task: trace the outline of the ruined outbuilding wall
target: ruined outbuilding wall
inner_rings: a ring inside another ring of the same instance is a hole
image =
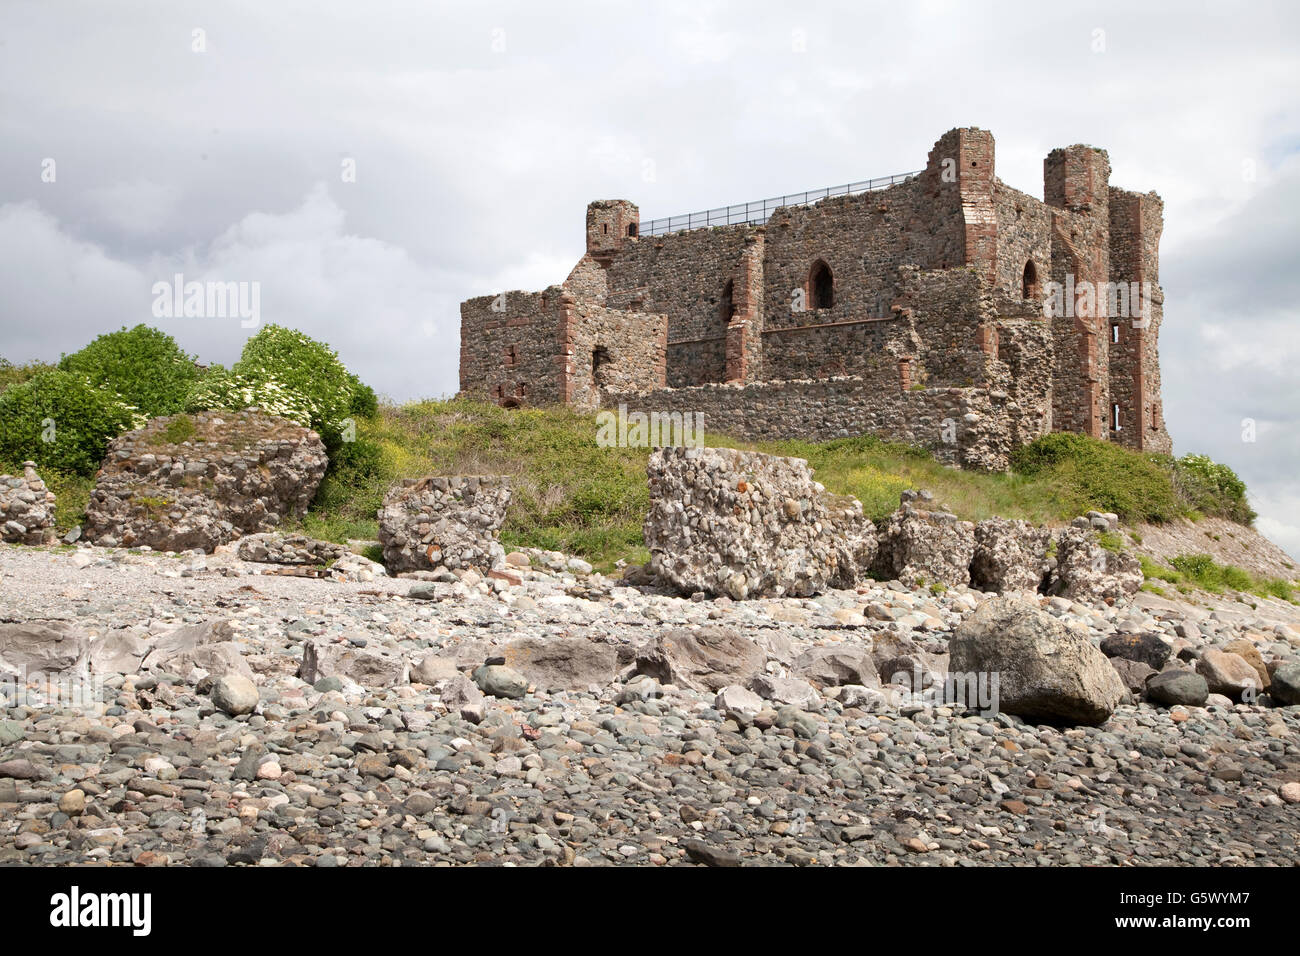
[[[496,296],[479,296],[461,304],[460,388],[462,392],[502,403],[508,401],[520,404],[559,404],[567,401],[564,383],[564,369],[559,359],[560,286],[553,286],[540,293],[506,292]]]
[[[957,466],[987,470],[1006,470],[1020,425],[1008,408],[1008,396],[974,388],[943,388],[882,392],[876,383],[852,376],[813,381],[776,381],[741,385],[716,384],[606,396],[609,404],[626,404],[628,412],[701,413],[704,429],[750,440],[776,440],[793,436],[815,442],[867,434],[930,449],[938,460]]]
[[[498,296],[483,296],[462,303],[461,392],[500,403],[523,405],[572,404],[585,408],[599,408],[601,387],[622,391],[663,387],[668,317],[608,308],[577,297],[558,285],[539,293],[506,292]]]

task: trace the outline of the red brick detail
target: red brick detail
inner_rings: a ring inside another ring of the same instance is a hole
[[[734,320],[728,325],[726,347],[726,381],[731,382],[743,382],[746,378],[748,362],[746,352],[748,344],[749,323],[745,321]]]

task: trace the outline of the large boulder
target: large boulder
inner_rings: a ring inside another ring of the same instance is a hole
[[[761,671],[766,661],[766,656],[759,646],[732,628],[709,625],[697,630],[674,628],[660,635],[637,650],[633,673],[650,675],[662,684],[671,684],[699,691],[716,691],[731,684],[745,685]]]
[[[385,688],[408,682],[409,668],[403,658],[365,649],[321,641],[309,641],[303,644],[303,658],[297,675],[307,683],[314,684],[327,677],[346,678],[365,688]]]
[[[1188,669],[1172,667],[1148,678],[1145,686],[1147,697],[1152,701],[1169,706],[1179,705],[1200,707],[1205,705],[1209,694],[1209,688],[1204,677]]]
[[[1114,659],[1123,659],[1134,662],[1140,662],[1157,672],[1163,668],[1173,652],[1172,646],[1157,634],[1148,632],[1139,633],[1118,633],[1110,635],[1103,639],[1100,645],[1101,652]]]
[[[273,530],[284,519],[305,513],[328,466],[324,445],[315,432],[285,420],[253,410],[238,412],[207,412],[153,419],[144,427],[112,440],[90,496],[84,533],[87,539],[102,546],[147,546],[160,551],[212,550],[245,534]]]
[[[993,517],[977,522],[974,529],[975,546],[970,568],[971,584],[981,590],[1001,593],[1017,591],[1037,591],[1047,570],[1047,550],[1051,537],[1050,529],[1035,526],[1026,521]]]
[[[614,645],[598,643],[581,638],[545,638],[525,637],[509,643],[503,651],[506,666],[513,668],[534,684],[543,689],[584,690],[591,685],[605,686],[614,680],[618,663],[618,655]]]
[[[24,475],[20,476],[0,475],[0,540],[11,543],[38,545],[46,542],[53,534],[56,497],[46,486],[35,470],[35,462],[23,462]]]
[[[1211,647],[1204,651],[1197,662],[1196,671],[1205,678],[1210,693],[1221,694],[1234,700],[1251,699],[1262,690],[1260,677],[1251,663],[1238,654],[1219,648]]]
[[[1003,596],[987,600],[957,628],[949,644],[951,673],[970,674],[998,675],[998,708],[1003,712],[1043,721],[1096,725],[1105,721],[1127,694],[1126,687],[1105,656],[1084,635],[1068,628],[1032,600],[1017,596]]]
[[[393,574],[416,571],[474,569],[484,572],[503,567],[505,555],[497,537],[511,496],[508,479],[501,476],[430,476],[422,479],[408,479],[388,491],[379,514],[379,540],[383,547],[384,565]]]
[[[964,586],[970,584],[970,569],[975,550],[974,525],[947,511],[929,510],[916,506],[912,500],[905,499],[900,509],[892,514],[880,531],[877,570],[878,576],[896,579],[907,587],[915,587],[937,583],[949,586]]]
[[[683,593],[701,592],[738,599],[779,596],[811,596],[832,587],[853,587],[869,569],[875,552],[875,529],[855,498],[831,495],[814,480],[806,461],[732,449],[671,447],[654,451],[648,462],[650,508],[645,524],[645,538],[651,553],[650,571],[658,581]]]
[[[1270,676],[1270,695],[1282,704],[1291,706],[1300,705],[1300,663],[1292,661],[1280,664],[1272,672]]]
[[[1238,655],[1250,664],[1260,678],[1257,687],[1265,690],[1269,689],[1271,681],[1267,666],[1258,648],[1254,642],[1245,638],[1237,638],[1225,644],[1222,649],[1226,652]]]
[[[1049,593],[1087,604],[1113,603],[1137,592],[1144,580],[1139,560],[1133,554],[1108,550],[1102,547],[1097,531],[1087,528],[1071,527],[1061,530],[1056,539],[1056,565],[1049,584]]]
[[[57,620],[0,624],[0,673],[14,675],[45,673],[83,672],[90,646],[89,636],[74,625]]]

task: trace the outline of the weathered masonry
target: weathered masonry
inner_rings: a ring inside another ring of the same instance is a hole
[[[1155,193],[1137,194],[1110,186],[1107,152],[1083,144],[1055,150],[1044,160],[1044,201],[1009,187],[994,175],[994,139],[987,130],[952,129],[933,146],[925,170],[870,183],[643,224],[637,206],[626,200],[593,201],[586,211],[586,252],[564,283],[536,293],[510,292],[470,299],[461,305],[460,391],[509,405],[567,403],[589,409],[621,403],[646,410],[704,413],[707,429],[749,438],[802,437],[817,440],[870,433],[925,446],[953,465],[1005,469],[1011,449],[1051,430],[1069,430],[1151,451],[1171,450],[1162,414],[1157,342],[1164,309],[1157,268],[1163,203]]]

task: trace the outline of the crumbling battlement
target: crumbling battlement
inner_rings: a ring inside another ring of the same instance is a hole
[[[563,284],[538,293],[508,292],[462,303],[461,391],[507,404],[569,403],[588,408],[628,401],[648,410],[704,413],[708,428],[748,437],[817,437],[871,433],[932,447],[945,460],[970,467],[1004,467],[1010,449],[1050,430],[1072,430],[1155,452],[1171,449],[1162,414],[1157,342],[1163,304],[1158,275],[1161,199],[1112,187],[1107,153],[1086,145],[1054,150],[1044,161],[1044,201],[1007,186],[995,176],[993,135],[982,129],[954,129],[938,139],[923,171],[884,188],[777,208],[765,221],[641,236],[639,210],[628,200],[593,201],[586,212],[586,251]],[[953,439],[952,412],[962,424]]]

